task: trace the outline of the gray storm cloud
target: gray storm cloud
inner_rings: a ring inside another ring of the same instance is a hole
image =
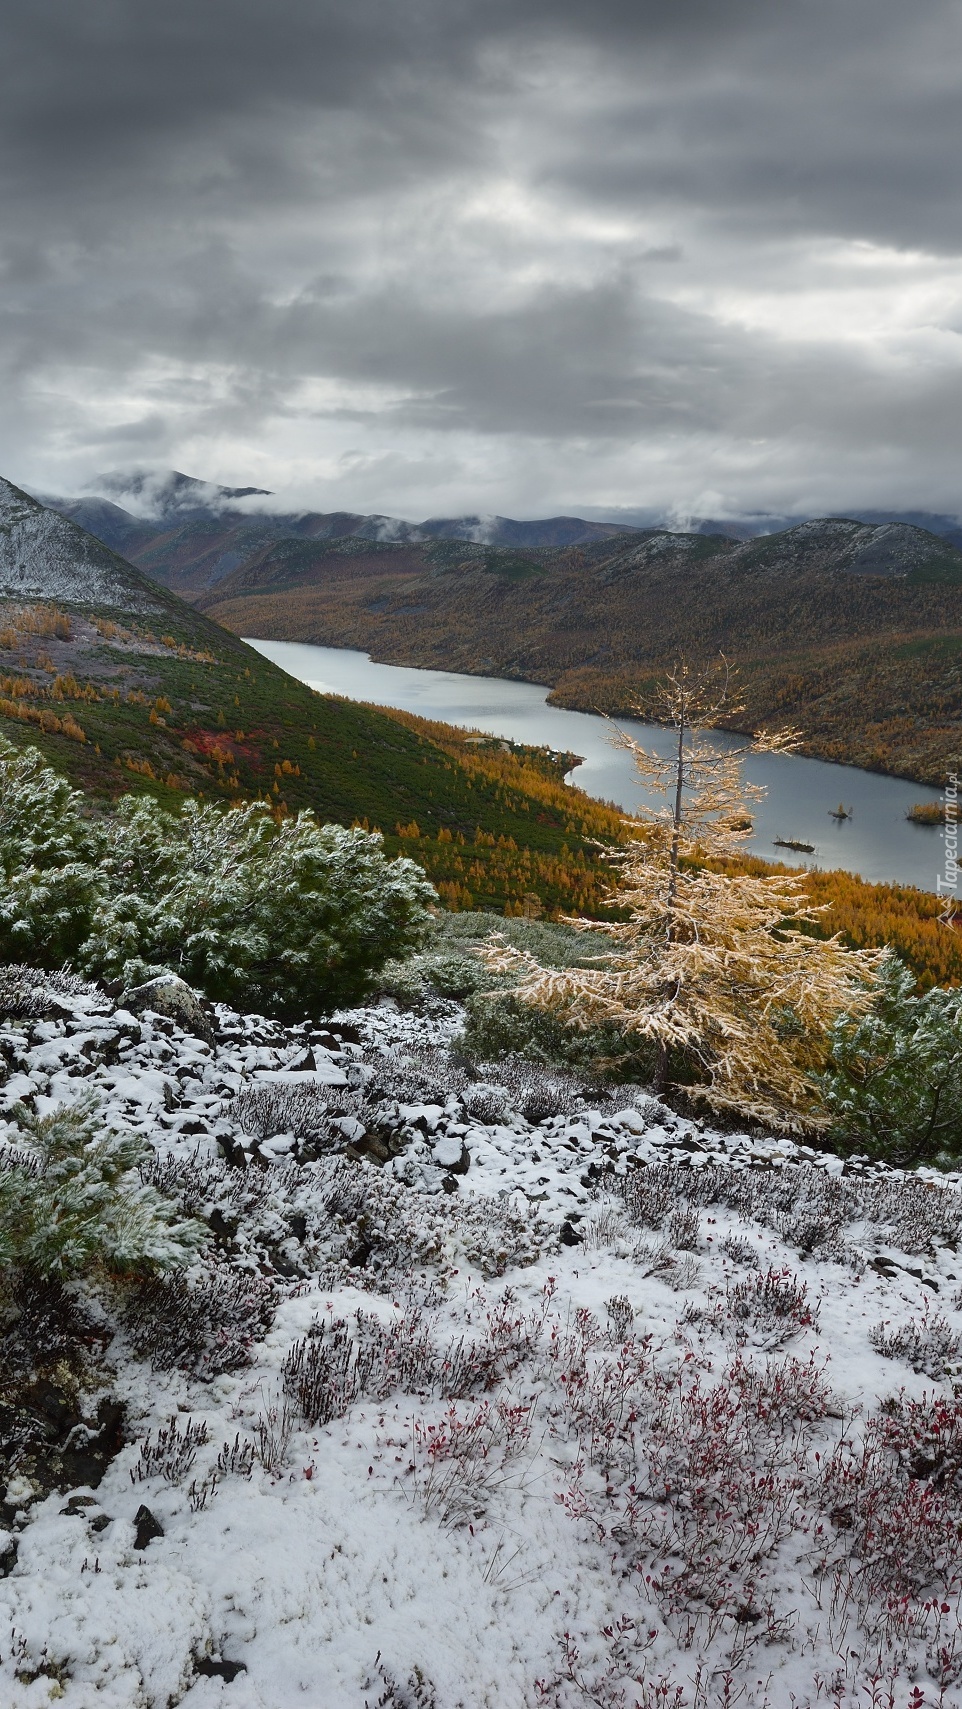
[[[941,0],[916,9],[888,0],[778,7],[756,0],[462,3],[457,0],[213,0],[157,6],[140,0],[18,0],[7,12],[0,76],[0,468],[23,483],[72,490],[111,463],[172,463],[214,480],[268,486],[309,504],[409,514],[647,506],[674,512],[924,507],[962,510],[955,448],[962,423],[962,236],[957,168],[962,128],[957,91],[962,12]]]

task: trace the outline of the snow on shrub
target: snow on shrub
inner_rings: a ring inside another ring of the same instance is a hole
[[[928,1622],[919,1618],[919,1602],[949,1594],[958,1601],[962,1565],[962,1404],[939,1395],[911,1401],[901,1393],[866,1421],[860,1440],[843,1439],[826,1461],[813,1493],[828,1522],[817,1534],[816,1576],[831,1583],[835,1597],[853,1608],[864,1628],[876,1633],[885,1623],[907,1628],[913,1615],[923,1631]]]
[[[151,1278],[128,1296],[123,1313],[123,1322],[135,1351],[159,1370],[184,1369],[206,1380],[249,1364],[251,1345],[270,1331],[277,1299],[277,1287],[273,1279],[210,1263],[204,1269],[173,1282],[164,1277]]]
[[[849,1255],[847,1240],[860,1233],[907,1253],[931,1252],[934,1242],[952,1246],[962,1240],[962,1195],[952,1187],[911,1175],[838,1176],[803,1162],[782,1167],[741,1170],[710,1163],[696,1169],[677,1164],[654,1164],[633,1171],[618,1186],[630,1217],[642,1227],[659,1229],[679,1202],[700,1206],[719,1205],[771,1228],[789,1245],[797,1246],[800,1252],[845,1260]]]
[[[962,1357],[962,1337],[952,1329],[945,1317],[937,1313],[930,1317],[926,1311],[920,1319],[892,1328],[886,1323],[877,1324],[869,1330],[869,1340],[879,1353],[888,1358],[904,1360],[917,1373],[939,1381]]]
[[[418,944],[427,928],[434,890],[412,861],[384,857],[380,835],[318,823],[309,811],[278,822],[258,803],[225,810],[188,800],[178,814],[167,813],[151,800],[126,796],[96,821],[84,815],[82,798],[32,748],[20,753],[0,738],[0,869],[5,880],[0,906],[0,954],[15,962],[29,957],[48,969],[67,961],[83,971],[132,985],[166,969],[210,995],[278,1015],[295,1016],[359,998],[384,962]]]
[[[307,1085],[270,1084],[243,1088],[228,1106],[228,1116],[242,1131],[262,1141],[287,1133],[302,1142],[326,1143],[331,1147],[344,1143],[343,1131],[332,1126],[331,1115],[341,1112],[341,1100],[331,1097],[326,1089]]]
[[[442,1525],[464,1525],[483,1516],[491,1496],[509,1482],[508,1464],[527,1450],[532,1432],[534,1399],[518,1402],[485,1400],[467,1407],[451,1402],[440,1419],[414,1418],[407,1447],[410,1457],[406,1470],[424,1513],[435,1515]]]
[[[0,967],[0,1015],[10,1019],[30,1020],[40,1018],[59,1011],[63,1012],[70,998],[93,993],[95,986],[65,969],[46,973],[27,965],[17,964]]]
[[[104,1126],[95,1097],[86,1097],[37,1117],[19,1103],[14,1109],[16,1135],[0,1144],[0,1270],[22,1270],[36,1275],[66,1278],[81,1275],[99,1265],[114,1273],[143,1274],[185,1265],[207,1240],[207,1231],[196,1221],[177,1221],[171,1203],[138,1175],[137,1168],[147,1149],[140,1137],[119,1134]]]
[[[413,1303],[387,1322],[359,1309],[351,1320],[315,1318],[307,1336],[295,1342],[287,1356],[282,1373],[285,1391],[309,1426],[322,1426],[347,1412],[359,1399],[382,1400],[396,1391],[448,1400],[462,1399],[495,1386],[535,1353],[544,1331],[551,1291],[545,1291],[541,1313],[527,1314],[519,1310],[515,1293],[507,1288],[493,1306],[479,1293],[475,1300],[483,1322],[478,1336],[462,1336],[447,1345],[439,1344],[438,1321]]]
[[[818,1305],[809,1301],[807,1285],[787,1270],[757,1273],[729,1288],[724,1310],[737,1341],[750,1339],[767,1348],[780,1347],[804,1330],[818,1326]]]
[[[143,1175],[188,1216],[201,1215],[214,1224],[218,1246],[225,1257],[292,1276],[323,1272],[330,1282],[362,1269],[365,1287],[388,1294],[428,1266],[455,1267],[467,1261],[488,1277],[501,1276],[510,1266],[529,1264],[558,1247],[558,1232],[535,1216],[521,1214],[504,1199],[464,1199],[428,1195],[373,1167],[361,1167],[345,1157],[325,1156],[304,1167],[291,1161],[262,1168],[235,1168],[219,1158],[169,1160],[144,1166]]]

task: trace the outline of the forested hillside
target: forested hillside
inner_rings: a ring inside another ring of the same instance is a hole
[[[962,740],[962,551],[917,527],[828,520],[742,543],[725,537],[648,532],[624,544],[605,541],[559,551],[488,547],[451,541],[394,544],[349,538],[324,542],[289,540],[265,547],[203,597],[198,605],[239,634],[363,648],[380,660],[534,680],[552,686],[554,702],[584,710],[624,711],[638,703],[644,708],[654,683],[680,652],[697,662],[723,651],[739,664],[749,725],[775,720],[801,726],[806,753],[939,784]]]
[[[619,815],[561,782],[565,765],[541,750],[516,749],[505,776],[468,743],[454,749],[377,709],[314,693],[72,524],[0,481],[0,731],[18,743],[32,742],[93,799],[135,790],[174,806],[187,795],[226,802],[264,798],[280,816],[311,807],[321,820],[378,826],[392,851],[405,847],[409,827],[472,852],[472,894],[492,907],[521,906],[524,891],[535,890],[544,909],[598,906],[605,876],[595,841],[619,836]],[[443,898],[455,907],[464,888],[452,882],[446,861],[440,874]],[[530,852],[508,871],[504,856],[521,847]]]

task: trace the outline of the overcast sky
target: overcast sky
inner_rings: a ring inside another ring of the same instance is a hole
[[[529,516],[560,511],[655,509],[673,517],[916,507],[962,512],[962,10],[956,0],[122,0],[7,0],[0,44],[0,473],[47,490],[85,491],[95,471],[137,464],[174,466],[207,479],[277,488],[290,501],[419,517],[475,510]]]

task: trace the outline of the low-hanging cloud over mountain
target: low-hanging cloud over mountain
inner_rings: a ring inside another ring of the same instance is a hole
[[[912,9],[891,0],[775,7],[757,0],[679,0],[672,8],[646,0],[473,0],[214,0],[147,5],[146,0],[15,0],[0,61],[0,467],[36,487],[80,491],[97,468],[133,463],[197,468],[213,480],[275,488],[287,504],[421,515],[470,509],[517,513],[628,506],[724,516],[762,508],[788,514],[877,506],[962,510],[955,448],[962,414],[962,213],[956,179],[962,126],[956,87],[962,14],[945,0]]]

